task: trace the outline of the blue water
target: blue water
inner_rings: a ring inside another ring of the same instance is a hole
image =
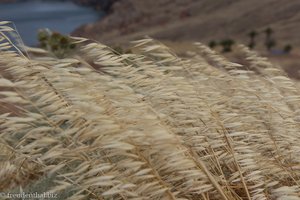
[[[51,30],[60,32],[64,34],[68,34],[78,27],[83,24],[94,22],[100,19],[103,14],[96,11],[91,8],[79,6],[69,1],[57,1],[53,0],[45,1],[36,1],[32,0],[32,1],[21,2],[17,3],[10,3],[0,4],[0,21],[10,21],[14,22],[23,40],[26,45],[36,45],[37,43],[36,35],[38,30],[42,28],[48,28]]]

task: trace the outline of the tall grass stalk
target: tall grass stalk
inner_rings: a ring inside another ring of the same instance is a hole
[[[76,52],[68,58],[58,59],[45,55],[28,57],[13,49],[13,44],[5,36],[10,30],[4,21],[0,28],[0,70],[2,74],[0,80],[0,150],[0,191],[11,191],[21,187],[25,191],[37,190],[41,193],[48,191],[59,193],[59,199],[136,199],[207,200],[276,199],[293,200],[300,199],[300,115],[300,88],[277,67],[244,46],[239,46],[241,52],[244,56],[245,66],[229,61],[204,45],[196,43],[197,51],[190,57],[180,58],[167,47],[156,41],[148,38],[133,42],[134,53],[120,55],[107,46],[95,42],[87,44],[79,42]],[[35,49],[35,52],[46,52]]]

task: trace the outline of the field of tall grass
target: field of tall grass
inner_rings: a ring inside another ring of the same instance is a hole
[[[187,56],[180,58],[167,47],[155,40],[148,38],[132,42],[132,54],[119,54],[103,44],[76,39],[77,46],[73,53],[61,59],[56,58],[44,50],[32,49],[20,51],[7,36],[15,31],[5,22],[1,22],[0,33],[0,110],[0,192],[22,191],[43,193],[48,192],[58,193],[58,199],[141,200],[272,200],[300,200],[300,90],[297,83],[287,77],[280,67],[272,64],[265,59],[241,44],[237,47],[242,55],[244,65],[233,63],[200,43],[195,43],[196,51],[187,52]]]

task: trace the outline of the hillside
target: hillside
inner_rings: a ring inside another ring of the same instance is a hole
[[[72,33],[75,35],[94,39],[110,45],[123,45],[132,40],[142,38],[147,35],[160,40],[172,46],[175,51],[182,52],[186,50],[185,46],[189,47],[191,42],[199,41],[208,44],[212,39],[217,41],[228,38],[232,38],[238,43],[249,44],[248,32],[255,30],[259,33],[256,39],[257,43],[256,50],[268,58],[273,62],[282,66],[290,77],[299,79],[300,77],[298,61],[300,57],[299,49],[300,41],[298,34],[300,31],[300,14],[298,11],[300,8],[300,1],[288,1],[290,2],[275,0],[253,0],[249,1],[237,0],[212,1],[210,0],[159,0],[155,1],[137,0],[121,0],[113,5],[112,12],[99,22],[82,26]],[[271,27],[274,31],[273,35],[277,43],[274,49],[281,49],[287,44],[292,44],[293,48],[291,55],[278,56],[274,56],[267,53],[264,46],[265,38],[264,32],[267,27]]]
[[[267,27],[272,27],[275,31],[276,37],[280,43],[288,42],[298,46],[300,42],[298,35],[299,31],[300,15],[299,11],[300,7],[300,1],[290,1],[268,0],[253,0],[249,1],[237,0],[211,1],[212,0],[187,0],[183,1],[177,0],[159,0],[155,1],[139,0],[121,0],[113,5],[113,12],[101,21],[81,27],[74,32],[75,35],[91,37],[106,43],[110,43],[121,42],[128,39],[133,39],[141,37],[147,34],[158,39],[165,39],[175,41],[182,41],[182,40],[207,42],[212,39],[221,39],[227,37],[232,37],[244,42],[248,41],[247,33],[252,30],[263,30]]]

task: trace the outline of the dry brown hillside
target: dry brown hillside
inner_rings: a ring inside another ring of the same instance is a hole
[[[192,42],[199,41],[207,44],[211,40],[221,40],[227,38],[231,38],[240,43],[248,44],[249,40],[248,33],[253,30],[255,30],[260,33],[256,38],[257,50],[265,56],[269,57],[271,61],[280,64],[292,78],[300,78],[299,67],[298,61],[300,57],[298,45],[300,44],[299,36],[300,22],[300,1],[260,0],[224,0],[220,1],[202,0],[158,0],[154,1],[142,0],[120,0],[113,5],[113,12],[97,23],[83,26],[77,29],[74,34],[78,36],[82,36],[94,39],[110,45],[121,45],[129,41],[141,38],[147,35],[165,42],[170,45],[176,50],[185,51],[184,47]],[[284,45],[289,44],[293,45],[293,50],[290,55],[276,56],[266,54],[264,46],[265,36],[264,32],[267,27],[271,27],[274,31],[273,36],[276,40],[276,49],[282,49]]]
[[[260,0],[253,0],[249,1],[241,0],[225,0],[221,1],[201,0],[158,0],[154,1],[142,0],[121,0],[113,6],[114,12],[102,20],[97,23],[84,26],[75,31],[76,35],[87,36],[108,43],[121,42],[125,40],[138,38],[145,35],[149,35],[159,39],[196,41],[207,41],[211,39],[221,39],[225,37],[231,37],[243,41],[248,40],[247,33],[252,30],[263,30],[270,25],[275,31],[275,35],[278,40],[279,44],[288,42],[294,45],[299,45],[299,39],[298,35],[299,31],[300,13],[298,12],[300,8],[300,1]]]

